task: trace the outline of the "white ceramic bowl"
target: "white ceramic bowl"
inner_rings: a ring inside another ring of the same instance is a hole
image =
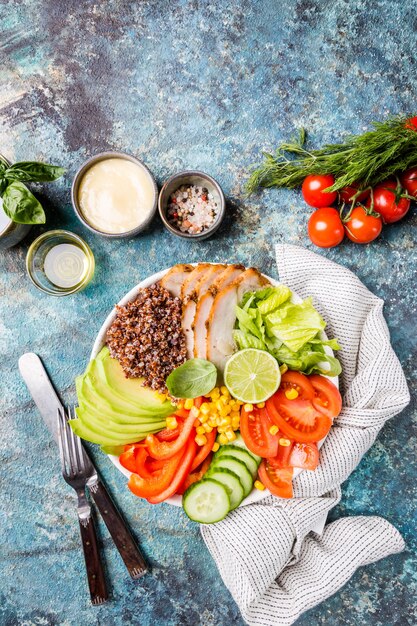
[[[118,305],[122,306],[134,299],[137,295],[139,289],[148,287],[161,279],[170,268],[168,268],[146,278],[133,288],[119,301]],[[90,359],[94,359],[106,343],[106,332],[116,316],[116,311],[115,307],[107,317],[100,329],[92,349]],[[244,506],[261,500],[270,495],[269,490],[260,491],[254,488],[251,493],[247,496],[239,506]],[[129,479],[131,473],[122,466],[119,461],[117,456],[112,455],[108,455],[112,463]],[[182,496],[176,495],[165,501],[176,506],[182,506]],[[297,303],[303,301],[298,295],[293,293],[293,301]],[[276,280],[264,275],[274,286],[279,284]],[[338,388],[338,377],[329,378]],[[298,469],[294,469],[294,477],[298,476],[303,470]],[[329,348],[325,347],[327,353],[333,355],[333,351]],[[324,438],[318,444],[319,449],[324,441]],[[327,339],[325,333],[322,333],[324,339]]]

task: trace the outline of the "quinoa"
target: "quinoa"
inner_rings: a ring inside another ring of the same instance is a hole
[[[144,385],[162,393],[166,392],[166,379],[173,369],[185,362],[186,358],[186,350],[185,337],[181,327],[182,305],[181,299],[173,296],[164,288],[157,283],[147,288],[140,289],[137,298],[124,306],[116,306],[117,312],[116,317],[107,332],[107,342],[111,357],[119,361],[127,378],[144,377]]]

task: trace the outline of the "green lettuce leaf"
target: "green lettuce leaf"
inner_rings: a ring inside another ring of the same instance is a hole
[[[290,349],[295,352],[301,348],[309,341],[315,337],[317,333],[324,329],[326,324],[313,305],[310,297],[300,304],[287,303],[271,313],[267,316],[270,327],[274,335],[279,339]]]
[[[267,348],[265,344],[262,340],[255,336],[250,333],[245,332],[241,330],[233,330],[233,338],[237,346],[240,350],[248,348],[254,348],[262,350],[266,350]]]

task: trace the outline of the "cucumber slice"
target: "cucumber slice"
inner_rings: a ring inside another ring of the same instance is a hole
[[[255,454],[247,448],[242,436],[241,436],[240,432],[236,432],[236,439],[234,440],[232,445],[238,447],[242,448],[248,452],[257,462],[258,464],[262,461],[261,457]]]
[[[258,469],[258,463],[250,453],[244,449],[240,447],[232,445],[223,445],[218,451],[215,456],[216,458],[225,454],[233,457],[244,462],[251,474],[253,479],[256,477]]]
[[[225,486],[229,496],[230,502],[230,510],[235,509],[240,504],[244,497],[244,490],[238,476],[233,472],[228,469],[222,467],[218,467],[211,470],[210,468],[206,475],[208,478],[213,479],[219,482]]]
[[[183,497],[183,507],[185,512],[190,519],[199,523],[208,524],[217,522],[223,519],[228,513],[230,509],[230,500],[226,487],[216,480],[208,478],[193,484],[188,488]]]
[[[235,457],[224,454],[217,457],[215,456],[209,469],[214,471],[215,469],[222,468],[228,469],[237,475],[240,481],[244,491],[244,498],[251,492],[253,485],[253,480],[250,472],[244,462],[237,459]]]

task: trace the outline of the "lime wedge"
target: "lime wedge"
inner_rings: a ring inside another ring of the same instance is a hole
[[[273,395],[278,388],[281,380],[281,376],[278,363],[274,357],[265,351],[257,349],[248,348],[237,352],[230,357],[226,364],[224,372],[224,378],[225,384],[233,397],[245,403],[251,403],[251,404],[263,402]]]

